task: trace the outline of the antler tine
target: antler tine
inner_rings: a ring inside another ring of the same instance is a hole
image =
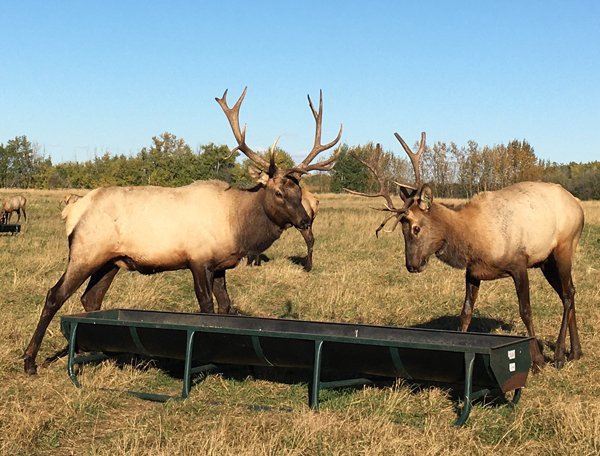
[[[341,125],[338,134],[334,140],[324,145],[321,144],[322,121],[323,107],[323,102],[322,89],[320,92],[319,107],[317,112],[314,107],[310,95],[307,95],[309,106],[315,120],[315,138],[313,147],[311,151],[303,161],[297,167],[306,171],[306,172],[315,170],[328,171],[332,169],[339,155],[339,152],[328,159],[311,165],[310,164],[318,154],[335,146],[339,141],[341,137],[343,126]]]
[[[386,210],[396,212],[397,210],[394,205],[391,197],[386,187],[386,183],[381,168],[381,161],[382,149],[380,144],[377,143],[373,160],[373,164],[370,163],[357,156],[355,153],[351,152],[350,155],[356,159],[368,168],[378,181],[379,187],[379,192],[371,194],[345,189],[344,190],[352,194],[368,197],[383,197],[386,201]],[[390,217],[385,220],[385,224],[392,217]]]
[[[239,118],[239,111],[247,91],[247,86],[244,90],[239,98],[232,108],[228,107],[226,98],[228,92],[227,88],[221,98],[215,97],[216,100],[223,110],[229,122],[238,145],[231,151],[239,150],[243,153],[260,168],[264,171],[269,170],[269,163],[262,157],[251,149],[245,142],[246,126],[240,131]]]
[[[398,185],[406,187],[412,189],[418,188],[421,184],[420,161],[421,156],[425,150],[426,146],[426,133],[422,131],[421,138],[419,148],[417,152],[414,154],[410,148],[403,139],[398,133],[393,133],[402,146],[409,157],[415,174],[415,187],[408,185],[397,183]]]

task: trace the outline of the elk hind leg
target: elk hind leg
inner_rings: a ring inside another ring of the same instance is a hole
[[[572,252],[563,250],[556,249],[542,266],[542,272],[547,280],[559,296],[563,304],[563,316],[556,344],[555,353],[555,366],[560,367],[565,363],[566,336],[567,328],[569,331],[571,346],[571,351],[568,358],[569,360],[578,359],[583,355],[580,343],[576,321],[575,304],[575,288],[573,284],[571,271],[572,267]]]
[[[119,270],[118,266],[111,262],[109,262],[97,271],[92,274],[85,291],[81,297],[81,301],[84,308],[87,312],[96,311],[100,309],[102,304],[103,299],[114,278]]]
[[[65,272],[58,281],[48,292],[38,323],[30,341],[23,355],[25,372],[32,375],[36,373],[37,367],[35,362],[40,346],[50,322],[57,312],[68,298],[73,294],[94,271],[92,267],[76,267],[70,261]]]
[[[539,372],[544,365],[544,358],[541,352],[535,335],[530,300],[528,275],[527,268],[523,267],[512,273],[512,277],[515,285],[518,298],[520,315],[526,327],[529,336],[533,338],[530,344],[530,352],[533,365],[532,366],[533,372]]]

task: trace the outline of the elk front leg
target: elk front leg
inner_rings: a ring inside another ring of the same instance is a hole
[[[226,286],[225,274],[225,270],[219,270],[215,272],[214,277],[214,281],[213,292],[216,298],[218,305],[218,312],[221,314],[229,314],[231,307],[231,302]]]
[[[519,303],[519,309],[522,320],[526,327],[529,336],[533,338],[530,344],[530,352],[533,365],[531,369],[535,372],[539,372],[544,367],[544,358],[541,352],[535,335],[530,302],[528,274],[526,268],[523,268],[515,271],[512,275],[513,280],[515,285]]]
[[[314,236],[311,227],[300,231],[305,241],[307,248],[307,254],[306,261],[304,267],[305,271],[309,272],[312,268],[313,247],[314,245]]]
[[[473,277],[467,269],[466,276],[466,286],[465,297],[463,306],[460,317],[460,331],[466,332],[470,324],[472,318],[472,314],[478,294],[480,284],[480,280]]]
[[[213,283],[214,278],[212,269],[204,265],[191,265],[190,268],[193,276],[195,293],[199,304],[200,312],[205,313],[213,313],[214,309],[212,293]]]

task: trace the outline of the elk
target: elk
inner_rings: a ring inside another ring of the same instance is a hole
[[[429,258],[434,255],[443,262],[455,268],[466,269],[466,289],[464,302],[460,316],[460,330],[464,332],[469,326],[481,281],[510,277],[514,283],[518,299],[520,315],[529,335],[533,338],[530,349],[534,372],[538,372],[544,365],[544,358],[535,337],[530,301],[528,268],[540,268],[544,276],[559,296],[563,305],[563,315],[554,354],[556,367],[561,367],[565,361],[566,334],[569,330],[571,349],[568,360],[580,359],[582,352],[577,328],[574,297],[575,291],[571,274],[574,254],[584,225],[584,213],[580,201],[558,184],[539,182],[520,182],[496,191],[483,192],[476,195],[462,207],[454,210],[434,201],[432,189],[429,185],[422,183],[419,160],[425,149],[426,133],[422,133],[418,152],[414,153],[396,132],[396,137],[409,157],[415,173],[415,184],[400,184],[403,207],[396,208],[388,192],[380,164],[381,149],[380,145],[371,164],[357,157],[375,175],[380,187],[379,192],[372,194],[349,191],[360,196],[385,198],[385,206],[382,210],[389,213],[376,230],[376,235],[393,218],[392,232],[400,222],[405,242],[405,260],[407,270],[412,273],[422,272],[426,267]]]
[[[63,204],[64,202],[65,206],[71,204],[75,203],[77,201],[82,198],[82,196],[77,194],[72,193],[68,193],[64,196],[63,200]]]
[[[21,195],[18,195],[5,199],[2,205],[2,214],[0,217],[0,222],[8,224],[11,220],[13,211],[17,213],[17,223],[19,223],[21,215],[22,210],[24,218],[25,222],[27,219],[25,208],[27,202],[25,197]]]
[[[234,149],[242,152],[266,174],[252,189],[235,188],[222,181],[197,182],[178,188],[149,186],[137,187],[106,187],[91,191],[75,204],[67,205],[62,211],[69,243],[69,256],[65,272],[49,291],[36,328],[23,356],[25,373],[36,374],[35,360],[45,332],[51,320],[66,300],[88,279],[90,279],[80,301],[86,311],[98,310],[113,279],[121,268],[147,274],[188,268],[192,274],[196,298],[201,312],[213,312],[213,293],[217,300],[219,313],[229,313],[231,303],[226,288],[225,271],[234,267],[250,252],[265,251],[290,225],[304,230],[310,226],[310,219],[301,203],[300,175],[311,170],[328,170],[337,159],[338,153],[323,161],[311,164],[318,154],[332,147],[340,140],[342,128],[335,140],[325,145],[319,144],[322,118],[322,94],[319,115],[315,117],[317,133],[314,147],[305,159],[303,168],[278,169],[272,156],[269,162],[252,150],[245,142],[245,128],[241,130],[239,124],[239,110],[246,93],[246,88],[231,109],[226,103],[227,90],[216,100],[225,113],[238,145]],[[170,207],[175,217],[161,224],[155,223],[155,215],[165,207]]]
[[[307,254],[304,266],[305,271],[309,273],[312,268],[312,261],[314,242],[314,235],[312,229],[312,225],[318,211],[319,201],[317,197],[306,188],[302,187],[302,204],[311,221],[311,225],[307,229],[299,230],[305,241],[307,248]],[[248,256],[247,265],[252,265],[261,266],[261,260],[260,253],[250,253]]]

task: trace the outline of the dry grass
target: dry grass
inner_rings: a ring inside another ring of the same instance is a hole
[[[126,455],[135,454],[338,455],[556,454],[600,454],[600,356],[600,260],[600,202],[584,202],[587,223],[579,249],[574,272],[581,338],[585,357],[559,371],[549,366],[539,375],[531,377],[518,408],[476,406],[466,427],[454,429],[455,405],[444,390],[434,388],[415,391],[400,382],[393,388],[326,392],[320,413],[311,412],[306,405],[306,385],[277,383],[251,379],[231,380],[214,375],[194,388],[188,401],[157,404],[93,388],[94,384],[121,390],[133,388],[178,390],[180,383],[157,370],[119,369],[110,363],[86,367],[80,377],[86,388],[75,389],[66,375],[64,359],[40,370],[36,378],[24,375],[20,357],[34,329],[47,291],[61,275],[65,265],[67,250],[58,204],[65,192],[27,191],[29,221],[19,237],[0,236],[0,335],[0,396],[0,454],[51,454]],[[321,211],[315,222],[315,270],[308,275],[289,258],[304,255],[305,248],[300,234],[291,229],[266,253],[271,259],[260,268],[239,267],[228,274],[230,292],[237,308],[251,315],[408,326],[457,317],[463,296],[463,274],[434,260],[423,274],[409,275],[404,268],[401,233],[397,232],[376,239],[373,234],[382,214],[367,209],[371,201],[344,195],[321,195]],[[153,276],[120,273],[105,299],[105,308],[122,307],[190,311],[197,309],[189,272],[183,271]],[[524,334],[511,281],[503,280],[483,283],[474,321],[487,330]],[[546,342],[545,355],[553,356],[548,344],[555,340],[561,317],[561,304],[538,270],[531,273],[534,320],[539,338]],[[56,320],[52,324],[40,351],[40,361],[65,345]],[[67,302],[60,314],[80,312],[78,295]],[[245,406],[250,403],[272,405],[272,411],[256,411]]]

